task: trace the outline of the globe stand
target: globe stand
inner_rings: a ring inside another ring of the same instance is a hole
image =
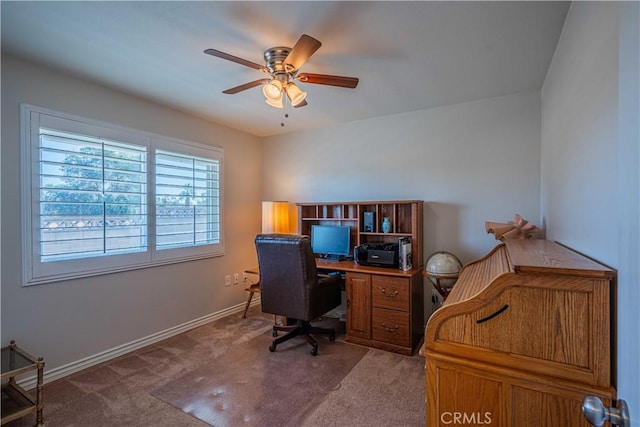
[[[436,290],[441,295],[443,303],[445,301],[458,279],[461,270],[463,266],[460,260],[452,253],[444,251],[437,251],[430,256],[425,263],[422,276],[427,277]]]
[[[429,278],[431,282],[436,290],[442,297],[444,302],[448,296],[452,289],[452,287],[446,287],[441,284],[441,280],[453,281],[455,282],[458,278],[458,273],[442,273],[438,274],[425,271],[423,271],[423,276]]]

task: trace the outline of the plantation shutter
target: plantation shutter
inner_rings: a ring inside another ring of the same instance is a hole
[[[218,147],[162,136],[23,104],[21,108],[21,127],[22,277],[23,285],[39,284],[224,255],[224,238],[222,213],[224,149]]]
[[[39,163],[39,209],[40,261],[45,262],[140,252],[147,251],[147,147],[44,128],[40,128]]]
[[[216,158],[208,158],[158,149],[155,156],[156,238],[156,250],[161,251],[169,249],[215,244],[219,244],[221,240],[220,230],[221,226],[220,209],[220,160]]]

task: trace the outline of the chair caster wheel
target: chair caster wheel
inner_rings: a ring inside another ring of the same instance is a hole
[[[331,342],[335,342],[336,336],[335,338],[335,334],[331,334],[329,337],[329,341]]]
[[[273,352],[276,350],[276,346],[275,343],[272,343],[269,347],[269,351],[272,352]]]
[[[273,329],[272,334],[273,337],[277,337],[278,335],[278,331],[275,329]]]
[[[318,348],[317,345],[313,345],[311,351],[310,349],[310,354],[313,356],[317,356],[318,352]]]

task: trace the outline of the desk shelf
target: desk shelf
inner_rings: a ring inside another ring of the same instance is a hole
[[[420,200],[403,200],[399,201],[332,202],[312,203],[297,203],[298,211],[298,230],[299,234],[311,235],[311,225],[344,225],[350,227],[352,246],[368,243],[397,243],[400,237],[412,237],[412,250],[414,266],[421,266],[423,262],[423,246],[422,242],[423,228],[423,208],[424,202]],[[367,231],[365,224],[365,212],[373,214],[373,231]],[[391,220],[391,230],[388,234],[382,232],[382,221],[386,216]]]

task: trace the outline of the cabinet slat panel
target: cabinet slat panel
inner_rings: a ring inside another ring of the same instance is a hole
[[[443,304],[448,305],[471,298],[481,292],[494,279],[500,275],[511,271],[507,254],[506,247],[502,244],[497,246],[488,254],[484,257],[478,260],[465,265],[460,272],[459,277],[451,292]]]

